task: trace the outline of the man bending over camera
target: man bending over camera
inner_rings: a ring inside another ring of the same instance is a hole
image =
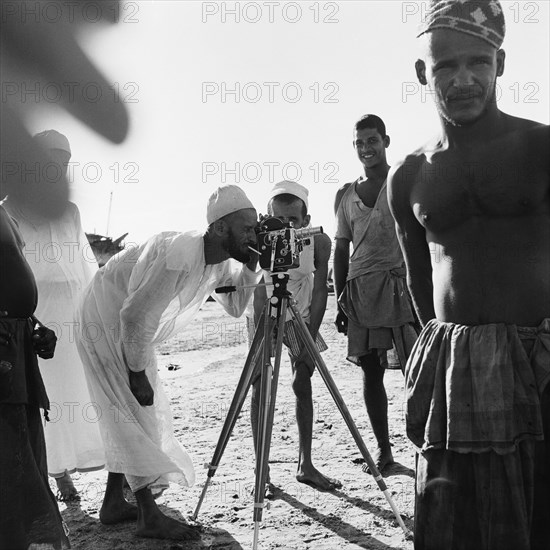
[[[78,343],[93,401],[99,405],[98,419],[106,454],[106,467],[109,472],[106,491],[100,513],[101,523],[110,524],[137,518],[137,536],[181,539],[198,538],[198,532],[190,527],[164,515],[156,505],[152,494],[166,488],[169,480],[188,487],[194,483],[194,469],[190,458],[174,436],[170,407],[157,372],[154,346],[170,337],[185,327],[216,287],[229,285],[248,287],[258,282],[261,272],[256,273],[257,256],[250,256],[249,245],[256,245],[257,213],[240,187],[230,185],[220,188],[210,196],[207,208],[207,232],[192,231],[184,233],[168,232],[158,234],[139,247],[127,249],[112,258],[95,276],[85,293],[79,309],[81,335]],[[236,317],[242,314],[252,294],[252,288],[242,288],[229,295],[219,294],[213,295],[228,313]],[[137,500],[137,509],[124,499],[122,488],[124,475]],[[238,266],[230,258],[247,265]]]

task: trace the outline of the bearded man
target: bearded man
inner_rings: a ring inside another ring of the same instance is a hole
[[[169,403],[158,377],[154,346],[182,330],[218,286],[247,287],[230,294],[213,295],[228,313],[236,317],[241,316],[262,273],[256,273],[257,255],[250,255],[249,246],[256,247],[257,212],[240,187],[229,185],[217,189],[210,197],[207,208],[208,227],[205,233],[195,231],[183,233],[167,232],[156,235],[139,247],[125,250],[112,258],[96,275],[85,293],[79,309],[79,350],[84,364],[92,398],[98,407],[99,426],[105,447],[108,480],[100,515],[101,523],[110,524],[137,518],[137,535],[145,537],[183,539],[198,538],[197,530],[162,514],[154,501],[153,492],[163,491],[169,480],[190,487],[195,478],[192,460],[174,436]],[[137,509],[123,498],[123,476],[136,496]],[[232,259],[247,265],[238,266]]]

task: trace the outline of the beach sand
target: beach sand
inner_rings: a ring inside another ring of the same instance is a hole
[[[264,510],[259,539],[260,549],[332,550],[341,549],[412,550],[412,542],[406,540],[383,494],[372,477],[362,471],[359,452],[343,420],[318,373],[313,378],[314,419],[313,434],[313,462],[322,472],[343,482],[342,489],[329,493],[317,491],[295,481],[298,444],[289,360],[285,351],[282,361],[270,457],[271,480],[277,488],[269,509]],[[195,486],[185,489],[173,484],[157,501],[163,512],[175,518],[189,519],[194,511],[207,475],[203,465],[210,462],[247,354],[245,318],[233,319],[216,303],[208,302],[184,332],[158,347],[158,368],[171,402],[176,436],[193,458],[197,478]],[[70,530],[70,539],[74,549],[107,550],[250,549],[253,536],[253,514],[254,458],[249,416],[248,397],[197,519],[203,527],[200,541],[192,542],[145,539],[134,536],[135,524],[131,522],[105,527],[98,520],[107,472],[74,473],[73,480],[81,495],[80,503],[59,503],[61,513]],[[400,370],[388,370],[385,378],[389,404],[389,423],[395,464],[384,471],[385,482],[409,530],[413,528],[414,492],[414,453],[405,435],[403,376]],[[334,329],[335,301],[331,294],[321,331],[329,347],[322,355],[370,451],[374,451],[374,442],[363,401],[361,370],[345,360],[346,339]]]

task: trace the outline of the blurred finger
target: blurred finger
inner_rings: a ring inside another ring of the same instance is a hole
[[[119,102],[105,78],[84,53],[75,39],[74,34],[76,29],[74,13],[85,13],[82,7],[75,9],[74,3],[56,0],[38,1],[34,0],[27,2],[2,2],[2,36],[3,40],[2,79],[4,83],[9,76],[6,71],[18,70],[17,76],[23,81],[30,78],[32,85],[51,83],[87,86],[93,85],[95,92],[94,101],[90,101],[82,94],[62,94],[60,104],[80,120],[111,141],[119,144],[125,137],[128,130],[128,116],[123,103]],[[108,1],[93,4],[100,10],[100,20],[116,20],[118,2]],[[46,18],[44,9],[47,3],[50,10],[55,7],[61,18]],[[18,10],[28,10],[28,13],[36,13],[37,8],[42,16],[22,16]],[[14,13],[14,4],[19,6]],[[68,10],[73,12],[72,19]]]

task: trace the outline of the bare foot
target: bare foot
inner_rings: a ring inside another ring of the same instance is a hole
[[[276,489],[274,485],[270,482],[267,482],[265,488],[265,496],[264,494],[265,499],[269,500],[273,500],[275,497],[275,493]]]
[[[139,518],[136,533],[137,536],[148,538],[187,540],[200,539],[200,531],[198,527],[188,525],[164,515],[160,511],[148,518],[146,523],[143,518]]]
[[[55,478],[58,489],[56,496],[57,500],[61,502],[80,501],[80,496],[77,490],[74,485],[70,475],[66,470],[62,477]]]
[[[272,501],[275,497],[275,490],[276,490],[275,486],[271,483],[270,478],[270,469],[268,465],[265,489],[264,498]],[[255,490],[255,486],[253,486],[250,491],[250,495],[254,498]],[[256,474],[256,467],[254,470],[254,474]]]
[[[308,468],[301,467],[296,476],[296,480],[301,483],[303,483],[321,491],[328,491],[342,487],[342,483],[338,480],[328,477],[324,475],[312,466]]]
[[[118,502],[115,504],[109,505],[104,502],[99,513],[99,517],[102,524],[106,525],[110,525],[132,520],[136,520],[138,517],[138,508],[134,505],[124,500],[122,502]]]
[[[375,452],[373,452],[372,457],[379,472],[381,473],[385,467],[389,465],[394,464],[393,456],[390,448],[383,449],[377,448]],[[366,463],[363,467],[364,471],[368,473],[372,473]]]
[[[265,489],[264,498],[268,500],[272,500],[275,498],[275,494],[276,488],[269,480],[265,485]],[[255,491],[255,487],[250,488],[250,494],[253,498],[254,497]]]

